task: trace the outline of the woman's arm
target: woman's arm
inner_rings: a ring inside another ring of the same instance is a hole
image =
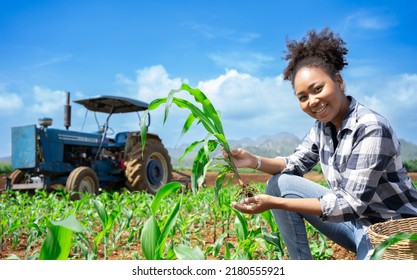
[[[315,198],[287,198],[277,197],[263,194],[243,199],[239,202],[233,202],[232,205],[235,209],[243,213],[250,214],[256,214],[272,209],[278,209],[290,211],[307,214],[311,214],[320,216],[323,214],[320,203],[319,199]]]

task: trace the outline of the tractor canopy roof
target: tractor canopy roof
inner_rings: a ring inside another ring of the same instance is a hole
[[[125,113],[141,111],[148,109],[148,103],[125,97],[101,95],[103,96],[98,96],[86,99],[73,101],[82,105],[90,111],[106,113],[110,114],[117,113]]]

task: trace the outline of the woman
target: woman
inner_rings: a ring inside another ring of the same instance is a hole
[[[243,149],[237,149],[231,152],[237,167],[251,167],[273,175],[266,184],[266,194],[248,198],[232,205],[235,209],[248,214],[259,213],[271,209],[289,253],[290,259],[312,259],[304,224],[305,220],[330,239],[347,249],[356,253],[357,259],[367,259],[372,251],[372,245],[367,234],[367,229],[372,223],[417,216],[417,191],[413,186],[402,163],[399,141],[387,120],[380,115],[357,102],[353,97],[345,95],[345,86],[341,71],[347,64],[345,58],[347,51],[343,40],[327,28],[319,32],[311,31],[300,41],[291,41],[287,43],[287,51],[285,59],[290,62],[284,72],[284,79],[291,81],[295,94],[303,111],[317,121],[291,156],[285,157],[267,158],[254,155]],[[319,161],[330,188],[325,187],[301,177],[314,167]]]

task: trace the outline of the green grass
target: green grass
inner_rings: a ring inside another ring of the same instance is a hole
[[[0,173],[10,173],[12,172],[12,168],[11,163],[0,163]]]

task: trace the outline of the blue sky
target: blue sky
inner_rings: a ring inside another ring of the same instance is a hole
[[[383,114],[392,124],[399,138],[417,143],[417,4],[413,1],[253,1],[243,0],[217,1],[161,1],[104,1],[24,1],[0,0],[0,144],[0,157],[11,155],[11,127],[36,123],[41,116],[54,118],[54,127],[63,129],[63,109],[66,91],[71,92],[72,101],[102,94],[126,96],[149,102],[185,82],[204,91],[221,112],[228,139],[254,138],[288,131],[302,138],[315,121],[301,111],[289,83],[283,81],[281,75],[286,63],[282,58],[286,39],[300,39],[308,30],[329,27],[343,37],[349,50],[347,57],[349,65],[342,73],[347,85],[347,92],[362,103]],[[166,124],[162,126],[162,110],[152,111],[151,131],[159,134],[167,146],[173,147],[177,144],[185,113],[174,109]],[[93,117],[84,122],[85,110],[72,103],[72,130],[94,131],[98,127]],[[138,129],[137,116],[115,117],[110,124],[115,131]],[[181,143],[201,138],[202,131],[195,129]],[[99,122],[104,122],[105,118],[99,115]]]

